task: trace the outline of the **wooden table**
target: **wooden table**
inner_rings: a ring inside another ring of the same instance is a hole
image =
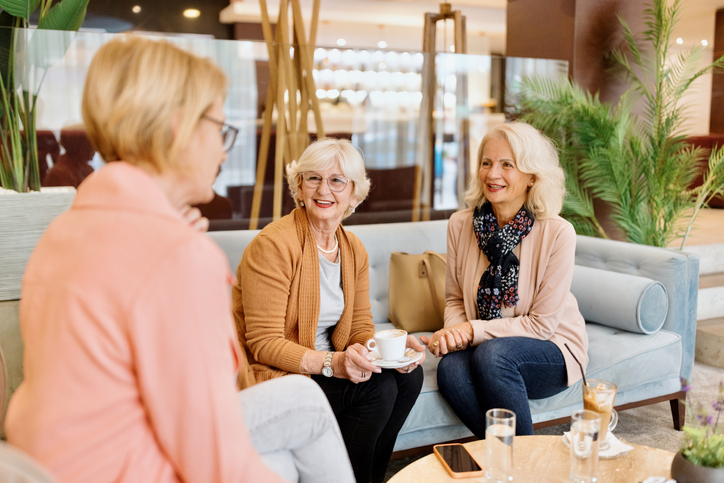
[[[534,483],[567,482],[570,462],[569,449],[562,441],[562,436],[517,436],[514,443],[514,481],[521,483]],[[670,467],[675,454],[664,450],[628,443],[635,448],[626,455],[613,459],[599,460],[598,474],[600,483],[639,483],[651,476],[662,476],[670,479]],[[451,478],[433,453],[407,466],[390,479],[389,483],[419,483],[460,482],[464,480]],[[485,440],[480,440],[464,444],[469,452],[484,465],[485,459]],[[484,477],[466,479],[471,482],[486,481]]]

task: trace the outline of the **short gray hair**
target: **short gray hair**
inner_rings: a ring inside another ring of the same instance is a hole
[[[528,192],[525,203],[526,208],[537,217],[543,219],[558,215],[562,208],[566,191],[565,186],[565,174],[559,163],[558,152],[549,139],[539,131],[530,125],[522,122],[515,122],[498,125],[485,135],[478,150],[476,168],[471,174],[469,187],[465,194],[465,200],[468,206],[472,208],[482,206],[485,201],[483,186],[479,175],[480,165],[486,143],[492,139],[503,139],[510,145],[516,166],[522,173],[535,175],[535,182]]]
[[[309,171],[321,171],[332,168],[338,162],[342,172],[338,173],[349,179],[353,184],[353,191],[352,195],[357,201],[358,206],[367,196],[370,189],[370,181],[367,177],[362,154],[351,142],[345,139],[329,138],[322,138],[308,146],[297,161],[294,161],[287,166],[287,180],[290,192],[298,208],[302,206],[299,196],[299,190],[303,181],[302,174]],[[345,212],[344,218],[351,215],[354,207],[350,206]]]

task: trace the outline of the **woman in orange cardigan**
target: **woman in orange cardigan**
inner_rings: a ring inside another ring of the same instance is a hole
[[[453,214],[448,226],[445,324],[426,343],[435,356],[444,356],[438,367],[438,385],[441,393],[466,426],[481,439],[485,436],[485,412],[492,408],[512,409],[517,417],[516,435],[531,435],[533,431],[528,399],[541,399],[555,395],[580,379],[582,374],[575,357],[586,367],[588,341],[584,321],[570,288],[574,266],[576,235],[571,224],[559,216],[565,191],[563,170],[559,166],[557,152],[548,139],[531,126],[520,122],[497,126],[483,138],[478,155],[478,169],[465,196],[469,209]]]
[[[298,209],[263,229],[245,250],[237,271],[237,284],[233,290],[234,310],[240,340],[246,351],[257,382],[292,374],[310,374],[327,396],[339,423],[358,483],[379,482],[383,480],[396,438],[419,394],[423,378],[422,369],[417,367],[424,359],[424,346],[412,336],[408,336],[407,345],[421,352],[420,359],[395,370],[383,370],[372,363],[365,344],[375,333],[369,297],[368,254],[359,239],[340,224],[367,195],[370,185],[360,153],[347,140],[323,139],[309,146],[298,160],[289,165],[287,179]]]

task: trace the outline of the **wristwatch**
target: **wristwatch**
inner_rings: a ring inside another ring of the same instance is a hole
[[[333,353],[331,352],[327,352],[322,370],[322,374],[327,377],[332,377],[333,375],[333,371],[331,366],[332,362]]]

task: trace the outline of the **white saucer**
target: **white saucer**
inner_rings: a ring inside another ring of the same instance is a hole
[[[381,359],[378,353],[374,351],[369,351],[372,358],[371,362],[375,365],[384,369],[392,369],[404,367],[420,360],[423,356],[423,352],[418,352],[411,348],[409,348],[405,353],[405,359],[401,360],[387,360]]]
[[[623,456],[629,453],[633,448],[617,438],[616,436],[609,432],[606,436],[606,441],[608,441],[610,445],[608,449],[604,451],[599,449],[599,459],[612,459]],[[570,447],[569,432],[563,432],[562,440],[566,447]]]

